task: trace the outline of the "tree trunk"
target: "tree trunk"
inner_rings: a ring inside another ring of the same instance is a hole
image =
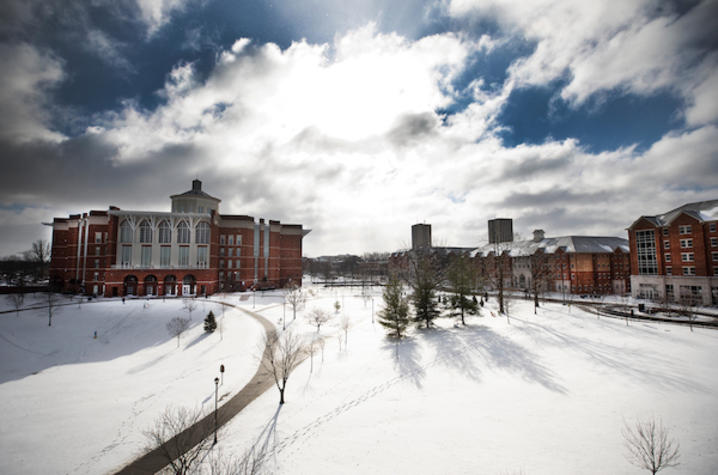
[[[284,404],[285,403],[284,396],[284,388],[281,388],[279,389],[280,393],[280,404]]]

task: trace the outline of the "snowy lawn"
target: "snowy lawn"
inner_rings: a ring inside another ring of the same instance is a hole
[[[146,440],[143,433],[168,406],[183,406],[208,412],[214,409],[214,378],[219,375],[219,364],[224,364],[227,370],[219,394],[224,399],[240,390],[256,371],[263,329],[256,321],[239,310],[227,309],[223,318],[221,305],[197,298],[198,307],[192,314],[192,327],[180,336],[180,348],[164,327],[174,316],[189,317],[181,300],[150,300],[129,300],[124,304],[119,300],[111,300],[57,307],[50,328],[46,309],[0,314],[0,403],[3,413],[0,429],[0,474],[105,473],[118,469],[143,453]],[[203,330],[203,319],[211,309],[223,327],[209,336]]]
[[[270,389],[230,422],[221,435],[218,450],[224,458],[239,457],[252,448],[266,457],[265,468],[268,473],[317,474],[355,473],[607,474],[637,474],[643,471],[627,463],[621,431],[625,422],[656,416],[680,440],[681,465],[661,473],[715,474],[718,467],[718,371],[718,331],[653,323],[632,323],[604,318],[558,304],[548,304],[535,316],[530,302],[514,301],[511,319],[490,316],[497,311],[493,297],[480,317],[470,317],[465,328],[448,319],[440,319],[435,330],[413,330],[410,337],[398,344],[386,338],[380,324],[371,322],[371,302],[360,297],[357,289],[321,289],[289,327],[309,339],[317,332],[301,316],[316,306],[332,312],[335,318],[320,331],[327,341],[323,356],[315,353],[313,373],[307,359],[288,381],[286,405],[279,407],[277,389]],[[258,308],[261,313],[280,326],[284,309],[291,320],[291,311],[280,304]],[[339,340],[341,314],[351,319],[347,345]],[[343,301],[343,311],[334,314],[333,301]],[[380,293],[374,291],[375,311],[381,306]]]

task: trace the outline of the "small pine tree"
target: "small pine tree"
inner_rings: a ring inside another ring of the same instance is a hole
[[[461,317],[461,321],[465,326],[465,314],[474,315],[478,313],[478,307],[476,297],[469,298],[475,281],[475,271],[471,262],[466,256],[456,256],[452,261],[447,272],[447,276],[452,294],[450,298],[445,298],[452,311],[452,316]]]
[[[409,306],[407,300],[402,294],[402,284],[396,276],[392,276],[389,281],[383,292],[383,297],[385,305],[384,309],[378,313],[378,320],[380,324],[390,331],[390,335],[401,338],[406,330],[410,322],[409,315]]]
[[[212,311],[210,310],[204,321],[204,328],[205,332],[210,333],[214,332],[215,331],[217,327],[217,323],[214,315]]]
[[[432,262],[428,258],[424,257],[418,260],[414,265],[414,274],[411,284],[413,291],[411,297],[415,312],[414,320],[419,326],[424,324],[426,328],[430,327],[434,319],[440,315],[438,305],[436,292],[440,282],[438,274]]]

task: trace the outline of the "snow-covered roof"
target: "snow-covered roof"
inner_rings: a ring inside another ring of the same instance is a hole
[[[684,213],[689,215],[701,222],[718,220],[718,199],[691,203],[686,204],[662,214],[654,216],[641,216],[641,218],[646,220],[657,226],[665,226],[669,225],[679,216]],[[634,222],[630,227],[633,227]]]
[[[530,240],[507,242],[498,245],[490,243],[475,249],[470,253],[471,257],[484,256],[497,251],[506,252],[512,257],[531,256],[539,249],[546,253],[551,255],[560,249],[568,253],[612,253],[617,249],[629,253],[629,244],[627,239],[623,238],[607,236],[563,236],[545,238],[539,241]]]

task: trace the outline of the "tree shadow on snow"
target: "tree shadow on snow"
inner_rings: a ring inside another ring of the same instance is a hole
[[[426,373],[425,369],[421,364],[420,349],[418,344],[414,338],[410,337],[406,337],[400,340],[387,336],[382,349],[391,355],[393,359],[395,368],[399,374],[399,377],[409,380],[419,388],[422,388],[422,383]]]
[[[588,337],[565,333],[553,327],[521,319],[514,319],[523,324],[515,327],[525,333],[539,344],[563,347],[587,357],[594,362],[617,372],[631,379],[661,388],[692,390],[707,392],[707,388],[698,382],[687,378],[683,374],[683,369],[670,358],[661,354],[659,346],[653,351],[614,345],[606,342],[592,339],[590,333]]]
[[[482,368],[508,372],[519,376],[529,382],[538,384],[551,391],[563,394],[567,394],[567,389],[557,380],[557,376],[552,370],[541,363],[538,355],[510,339],[498,334],[488,327],[481,325],[477,326],[470,325],[462,327],[456,327],[448,329],[436,329],[432,332],[426,332],[425,336],[427,341],[435,346],[437,362],[446,366],[454,367],[470,378],[480,382],[482,372]]]

